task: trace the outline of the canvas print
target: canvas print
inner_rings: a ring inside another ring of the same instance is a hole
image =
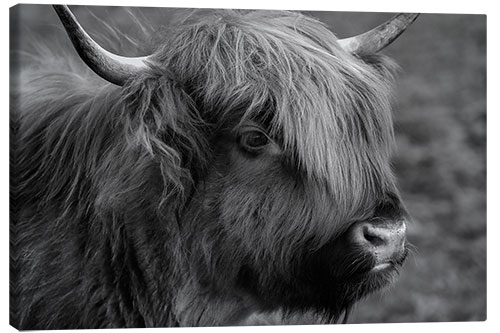
[[[483,321],[486,313],[486,15],[407,13],[349,13],[316,11],[18,5],[10,9],[10,163],[10,324],[20,330],[367,323],[443,321]]]

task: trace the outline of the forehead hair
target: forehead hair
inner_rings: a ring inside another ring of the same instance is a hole
[[[226,10],[209,13],[194,13],[172,29],[155,55],[162,68],[168,70],[194,97],[202,112],[211,120],[222,122],[239,110],[245,109],[242,119],[266,116],[270,121],[271,135],[279,135],[284,151],[309,178],[330,184],[335,192],[349,189],[364,192],[374,191],[376,183],[389,174],[387,160],[393,136],[390,113],[390,99],[391,63],[379,55],[361,59],[346,52],[340,47],[334,34],[319,21],[298,13],[277,11],[239,11]]]

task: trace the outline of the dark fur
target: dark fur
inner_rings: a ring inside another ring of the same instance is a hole
[[[193,15],[167,34],[155,53],[151,70],[130,80],[124,87],[92,83],[83,75],[50,67],[24,70],[13,101],[11,155],[13,162],[11,201],[12,212],[11,323],[20,329],[226,325],[242,323],[252,313],[282,310],[285,315],[312,312],[317,322],[334,322],[360,298],[386,284],[393,277],[368,275],[373,259],[349,242],[348,231],[353,222],[376,218],[399,219],[403,214],[388,161],[393,138],[389,104],[392,63],[378,55],[360,59],[341,50],[333,34],[320,23],[296,13],[222,11],[203,18]],[[242,127],[253,123],[265,128],[274,141],[260,156],[250,156],[236,142]]]

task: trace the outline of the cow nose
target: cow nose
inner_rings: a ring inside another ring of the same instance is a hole
[[[404,220],[399,221],[381,222],[359,222],[354,225],[352,232],[352,239],[357,245],[362,247],[364,250],[373,254],[377,264],[392,262],[398,262],[404,260],[406,233],[406,224]]]

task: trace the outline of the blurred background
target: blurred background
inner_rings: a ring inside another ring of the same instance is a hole
[[[371,296],[357,305],[350,316],[349,323],[456,321],[480,321],[486,319],[486,15],[460,15],[422,14],[412,26],[395,42],[383,51],[401,66],[397,79],[394,108],[394,115],[397,144],[393,163],[404,201],[413,218],[409,231],[409,239],[415,249],[407,261],[398,282],[389,289]],[[73,11],[87,31],[102,45],[111,51],[129,56],[147,55],[154,44],[155,30],[161,30],[180,14],[181,9],[71,6]],[[37,50],[46,48],[56,55],[59,51],[76,56],[51,6],[37,5],[19,5],[11,9],[11,75],[16,73],[16,68],[30,62]],[[316,12],[303,12],[325,22],[340,38],[363,32],[387,20],[393,14],[387,13]]]

